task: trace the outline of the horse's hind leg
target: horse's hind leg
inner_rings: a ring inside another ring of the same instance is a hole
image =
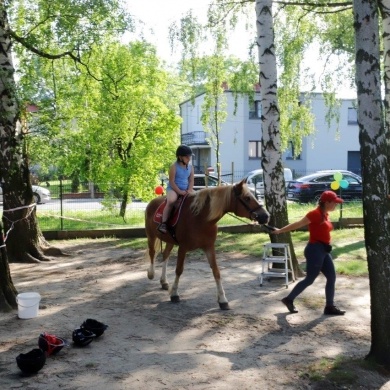
[[[161,275],[160,282],[162,289],[167,290],[169,289],[169,284],[167,278],[167,268],[169,256],[174,245],[170,243],[167,243],[164,250],[162,254],[163,257],[162,262],[162,271]]]
[[[221,310],[228,310],[230,309],[228,301],[225,295],[225,293],[222,284],[220,272],[216,259],[215,249],[213,248],[209,248],[211,249],[205,250],[205,251],[210,267],[211,267],[216,284],[217,290],[217,299]]]

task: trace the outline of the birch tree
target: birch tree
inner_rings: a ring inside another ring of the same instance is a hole
[[[378,364],[390,367],[390,310],[389,298],[390,294],[390,201],[388,197],[389,191],[389,128],[385,125],[382,107],[381,88],[379,26],[379,10],[376,2],[360,0],[354,0],[355,51],[356,75],[356,82],[358,98],[358,118],[362,165],[363,191],[363,207],[365,238],[370,283],[371,303],[371,348],[367,358],[374,361]],[[389,29],[389,20],[387,15],[383,20],[386,42]],[[388,12],[389,1],[382,2],[384,12]],[[385,54],[385,70],[388,71],[388,50]],[[388,42],[384,48],[389,49]]]
[[[390,83],[390,0],[379,1],[353,0],[353,19],[349,17],[351,2],[326,3],[319,1],[308,1],[294,2],[295,6],[301,7],[310,16],[318,17],[319,13],[314,16],[321,6],[325,15],[321,21],[326,23],[320,27],[326,32],[321,35],[323,46],[323,54],[335,52],[352,53],[351,35],[349,28],[354,21],[355,33],[355,63],[356,73],[355,78],[358,96],[358,117],[361,152],[363,184],[363,204],[365,240],[370,283],[371,303],[371,331],[372,343],[367,358],[387,368],[390,368],[390,335],[388,331],[390,323],[390,306],[388,298],[390,291],[390,266],[389,262],[390,244],[390,216],[389,212],[390,206],[389,131]],[[263,100],[263,115],[264,169],[269,164],[277,170],[279,156],[277,150],[280,145],[278,134],[278,119],[280,115],[277,98],[277,81],[275,61],[275,48],[272,39],[272,0],[256,0],[256,9],[259,55],[260,77],[265,96]],[[380,41],[378,4],[382,15],[384,58],[383,67],[384,71],[385,97],[383,105],[381,93],[381,71]],[[272,192],[276,191],[278,198],[283,197],[277,185],[273,187],[271,182],[268,187]],[[277,1],[287,6],[293,6],[290,2]],[[329,87],[329,76],[323,86]],[[333,9],[336,13],[329,17]],[[278,200],[270,200],[277,204]],[[270,117],[266,118],[268,112]]]
[[[277,84],[277,69],[275,51],[274,28],[272,9],[272,0],[256,0],[255,9],[256,13],[257,40],[259,64],[259,79],[261,87],[262,123],[262,164],[264,175],[264,185],[266,204],[272,218],[271,223],[276,223],[280,226],[284,226],[288,224],[288,218],[284,174],[284,169],[282,163],[282,154],[280,128],[280,114],[278,101]],[[271,240],[275,242],[288,242],[290,246],[293,257],[293,262],[294,272],[299,275],[301,274],[295,254],[290,234],[284,234],[279,237],[271,234]]]
[[[18,2],[0,1],[0,106],[0,180],[3,190],[3,221],[7,239],[6,243],[9,261],[36,262],[50,259],[46,256],[53,253],[45,241],[39,229],[35,215],[27,154],[25,148],[26,124],[24,112],[25,103],[19,99],[15,79],[15,69],[12,56],[18,49],[30,51],[31,55],[36,55],[51,59],[66,58],[82,66],[88,65],[81,63],[81,53],[88,51],[92,42],[98,42],[103,33],[123,31],[129,24],[123,11],[116,0],[107,1],[93,0],[89,2],[77,1],[67,2],[52,0],[44,1]],[[5,302],[0,306],[0,310],[6,310],[9,306],[15,307],[14,297],[8,295]],[[1,288],[3,292],[12,291],[10,277]],[[3,263],[7,260],[1,257]]]

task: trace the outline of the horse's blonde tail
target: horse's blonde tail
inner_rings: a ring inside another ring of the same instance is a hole
[[[145,252],[145,257],[144,255],[145,260],[149,265],[147,273],[149,279],[153,279],[154,278],[155,268],[155,260],[157,254],[161,252],[161,247],[162,243],[160,239],[156,237],[155,236],[153,241],[152,245],[151,245],[149,241],[148,247]],[[153,246],[153,256],[150,256],[150,247]]]
[[[154,243],[153,246],[155,253],[155,255],[153,259],[151,259],[149,252],[149,247],[145,250],[144,257],[145,262],[149,263],[150,262],[154,262],[155,259],[158,254],[162,252],[162,242],[159,238],[155,237]]]
[[[162,241],[158,238],[156,236],[155,244],[154,242],[155,255],[155,259],[158,255],[159,254],[161,254],[163,249],[162,246]]]

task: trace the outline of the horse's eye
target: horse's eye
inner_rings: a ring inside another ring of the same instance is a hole
[[[250,196],[245,196],[244,198],[247,203],[249,203],[252,199],[252,197]]]

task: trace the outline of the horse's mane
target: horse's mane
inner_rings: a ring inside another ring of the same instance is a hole
[[[206,203],[209,199],[209,213],[206,220],[212,220],[221,218],[224,214],[227,206],[230,204],[232,191],[231,192],[232,186],[222,186],[206,188],[198,191],[194,194],[194,199],[190,207],[191,211],[197,216],[205,206]]]

